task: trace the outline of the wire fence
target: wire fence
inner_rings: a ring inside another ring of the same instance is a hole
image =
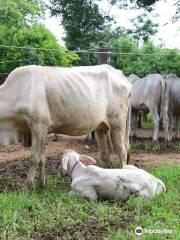
[[[129,52],[130,48],[126,47],[120,47],[121,52],[114,51],[117,49],[115,48],[107,48],[107,51],[100,51],[99,48],[93,48],[85,50],[81,49],[73,50],[68,50],[64,52],[67,54],[76,53],[81,55],[82,54],[86,55],[86,60],[89,64],[87,65],[90,65],[90,58],[91,54],[96,55],[106,55],[110,56],[108,57],[121,55],[122,56],[150,56],[148,57],[159,56],[165,57],[172,56],[180,56],[180,52],[172,53],[153,53],[133,52]],[[26,51],[45,51],[50,52],[54,51],[58,51],[61,49],[55,48],[42,48],[36,47],[20,46],[8,45],[0,44],[0,48],[3,49],[14,49]],[[12,60],[10,60],[0,61],[0,64],[5,64],[25,62],[32,64],[36,63],[37,65],[37,56],[33,58],[16,59]],[[0,72],[0,76],[1,76],[0,80],[0,84],[9,73],[7,72]],[[48,58],[43,57],[43,60],[45,60]],[[162,50],[166,50],[168,49],[164,49]]]
[[[164,56],[169,56],[180,55],[180,53],[149,53],[131,52],[124,52],[106,51],[98,51],[97,52],[98,48],[93,48],[95,49],[90,49],[84,50],[80,49],[74,50],[68,50],[67,49],[68,53],[79,53],[96,54],[105,54],[122,55],[136,55],[153,56],[157,56],[155,55]],[[44,51],[59,51],[59,49],[51,48],[38,48],[19,46],[1,45],[0,44],[0,48],[7,48],[18,49],[27,50]],[[127,48],[123,48],[121,49],[125,49]]]

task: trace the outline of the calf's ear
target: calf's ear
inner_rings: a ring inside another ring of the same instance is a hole
[[[67,170],[68,161],[68,157],[67,159],[66,157],[62,159],[62,165],[64,170]]]
[[[86,166],[96,164],[97,162],[95,159],[89,156],[85,155],[80,155],[79,158],[80,163],[81,162]]]

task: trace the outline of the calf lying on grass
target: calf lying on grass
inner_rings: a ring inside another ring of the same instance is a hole
[[[94,159],[88,156],[80,155],[73,150],[71,151],[67,151],[63,154],[62,161],[60,168],[60,174],[64,176],[68,174],[72,180],[71,187],[70,196],[77,196],[85,198],[89,200],[96,200],[100,197],[111,199],[127,200],[131,195],[138,195],[144,197],[150,198],[166,190],[164,183],[160,180],[147,172],[132,165],[127,165],[122,169],[104,169],[97,166],[91,165],[97,163]]]

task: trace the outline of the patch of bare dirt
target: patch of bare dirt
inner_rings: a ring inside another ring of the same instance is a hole
[[[13,190],[18,189],[25,181],[26,175],[28,171],[28,161],[30,154],[30,148],[24,148],[22,145],[18,144],[16,145],[0,146],[0,190],[6,186]],[[82,154],[87,154],[93,157],[98,161],[98,149],[96,144],[86,144],[84,136],[80,137],[74,137],[59,135],[57,141],[54,141],[50,138],[47,140],[46,147],[47,160],[46,169],[47,174],[57,174],[57,170],[60,164],[60,155],[67,149],[73,149]],[[157,151],[146,150],[141,148],[136,149],[132,149],[130,163],[146,169],[152,166],[158,166],[162,164],[168,163],[173,164],[180,164],[180,151],[176,150],[164,143],[164,141],[160,141],[161,149]],[[145,137],[136,139],[136,143],[140,144],[145,141],[149,134],[147,130],[139,130],[139,136],[141,135]],[[112,155],[112,160],[118,163],[117,156]]]

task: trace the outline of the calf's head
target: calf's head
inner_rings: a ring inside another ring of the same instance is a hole
[[[78,161],[82,163],[85,166],[96,164],[96,160],[93,158],[89,156],[83,155],[78,154],[78,153],[73,150],[68,150],[63,153],[62,158],[61,164],[59,170],[59,172],[61,176],[65,176],[69,174],[70,169],[72,169],[74,164]]]

